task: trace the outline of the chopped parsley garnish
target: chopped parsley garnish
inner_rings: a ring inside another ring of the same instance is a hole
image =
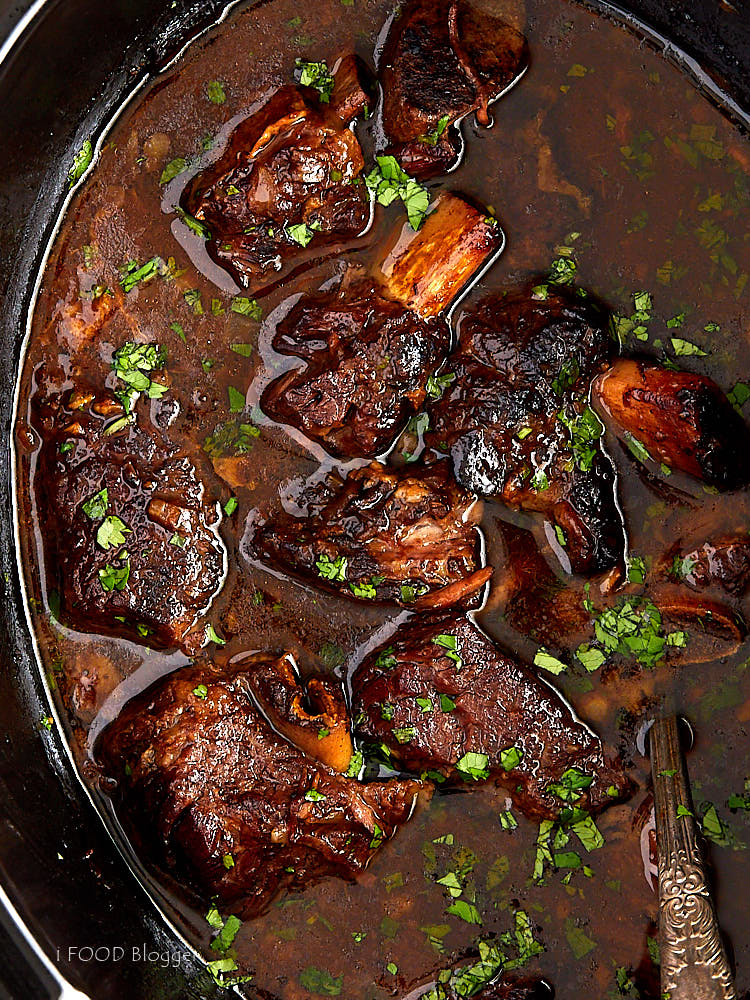
[[[229,384],[228,391],[229,409],[231,413],[241,413],[246,407],[247,403],[245,394],[244,394],[235,387]]]
[[[417,733],[414,727],[408,726],[406,727],[397,727],[392,730],[394,736],[399,744],[406,744],[412,741]]]
[[[224,867],[228,870],[235,867],[235,862],[233,856],[230,854],[225,854],[222,858],[222,862]]]
[[[221,646],[226,645],[226,640],[219,636],[210,622],[206,628],[205,637],[206,635],[205,642],[207,644],[213,642]]]
[[[418,138],[421,143],[432,147],[436,146],[439,140],[447,128],[450,122],[450,115],[444,115],[439,120],[433,129],[426,133],[419,136]]]
[[[546,472],[542,469],[537,469],[529,483],[536,492],[542,492],[549,488],[549,480]]]
[[[402,583],[400,589],[402,602],[409,604],[415,603],[418,598],[427,592],[429,588],[421,582],[417,581],[412,583]]]
[[[300,985],[310,993],[322,996],[339,996],[342,992],[344,978],[343,975],[335,977],[329,972],[310,966],[301,972],[299,978]]]
[[[219,81],[215,80],[209,82],[207,86],[207,96],[211,102],[217,105],[221,105],[225,103],[226,99],[226,95],[223,84]]]
[[[359,750],[354,752],[346,772],[345,771],[345,776],[351,778],[358,779],[362,771],[364,764],[364,760],[363,753]]]
[[[694,816],[693,812],[687,808],[687,807],[680,803],[677,808],[676,814],[678,818],[681,817],[689,817],[693,818]]]
[[[345,556],[337,556],[333,561],[327,554],[321,554],[316,561],[315,565],[318,575],[324,579],[334,582],[344,582],[346,579],[348,560]]]
[[[570,257],[563,256],[554,260],[551,265],[548,280],[551,284],[564,285],[572,284],[575,280],[577,269],[577,264],[575,260]]]
[[[187,169],[187,161],[181,157],[173,159],[167,163],[163,170],[159,180],[160,185],[165,185]]]
[[[375,661],[376,668],[383,669],[392,669],[397,663],[397,658],[393,655],[394,651],[393,646],[390,646],[380,652]]]
[[[251,299],[243,296],[237,296],[231,300],[230,308],[232,312],[241,315],[247,316],[254,320],[259,322],[262,318],[263,314],[261,307],[255,299]]]
[[[740,411],[750,397],[750,385],[743,382],[737,382],[728,394],[728,400],[736,410]]]
[[[350,583],[350,589],[354,596],[361,599],[366,599],[373,600],[377,598],[377,586],[384,581],[384,577],[380,576],[372,576],[369,582],[365,580]]]
[[[124,291],[128,293],[140,283],[146,283],[158,275],[166,272],[166,267],[162,259],[157,256],[152,258],[143,265],[139,265],[137,261],[131,260],[120,269],[122,275],[120,283]]]
[[[446,913],[457,916],[462,920],[470,924],[481,925],[482,920],[475,905],[463,899],[457,899],[451,905],[446,908]]]
[[[670,337],[672,347],[676,356],[706,356],[707,352],[692,342],[680,338]]]
[[[125,543],[125,534],[132,532],[117,515],[108,515],[98,527],[96,540],[98,545],[105,551]]]
[[[312,789],[307,790],[304,797],[306,801],[317,802],[325,800],[326,798],[325,794],[319,792],[314,788],[310,788]]]
[[[535,655],[534,662],[535,666],[539,667],[555,675],[558,675],[567,670],[567,665],[549,653],[544,648],[540,648]]]
[[[208,687],[204,684],[198,684],[192,691],[193,695],[201,700],[206,700],[208,693]]]
[[[640,341],[646,341],[648,337],[648,324],[652,317],[652,299],[648,292],[642,291],[634,293],[634,311],[630,317],[626,317],[615,314],[612,318],[612,330],[622,344],[631,336]]]
[[[306,248],[311,242],[316,232],[321,230],[321,224],[315,221],[310,224],[302,223],[289,225],[285,227],[285,231],[290,238],[301,247]]]
[[[232,496],[227,500],[223,506],[223,509],[226,516],[229,517],[235,512],[238,506],[238,501],[236,497]]]
[[[557,417],[569,431],[571,446],[576,464],[581,471],[590,471],[598,449],[598,442],[604,431],[603,425],[593,410],[588,405],[582,413],[573,417],[569,417],[561,410]]]
[[[417,704],[420,708],[423,714],[430,713],[434,711],[434,706],[431,699],[426,697],[417,697],[416,700]]]
[[[704,837],[718,846],[728,846],[731,842],[732,838],[727,824],[719,817],[716,807],[712,804],[708,803],[700,819],[701,831]]]
[[[393,156],[376,156],[377,165],[365,179],[368,189],[373,192],[378,202],[384,206],[388,206],[398,199],[402,201],[406,209],[409,222],[413,230],[417,231],[423,223],[431,200],[429,192],[405,172]]]
[[[444,693],[440,693],[440,707],[441,711],[447,713],[453,711],[456,707],[456,702],[451,697]]]
[[[429,375],[426,385],[426,391],[429,396],[435,399],[439,399],[442,395],[444,391],[451,383],[455,381],[456,377],[455,373],[445,373],[440,375]]]
[[[457,670],[461,670],[463,666],[463,661],[458,651],[458,641],[455,635],[448,634],[440,634],[432,639],[433,644],[438,646],[445,651],[444,655],[455,663]]]
[[[588,672],[592,673],[599,669],[606,660],[606,656],[604,652],[596,647],[592,647],[587,644],[581,644],[576,651],[575,656]]]
[[[499,821],[502,828],[507,831],[512,831],[518,827],[518,822],[510,809],[508,809],[499,813]]]
[[[572,766],[562,774],[559,781],[548,784],[547,790],[565,802],[574,802],[581,798],[584,791],[590,787],[594,780],[593,776],[589,775]]]
[[[563,363],[557,375],[550,385],[556,395],[563,395],[565,391],[574,387],[580,375],[580,366],[576,358],[568,358]]]
[[[336,82],[325,61],[315,62],[306,61],[298,58],[296,62],[296,77],[300,85],[310,87],[318,91],[321,102],[328,104]]]
[[[623,597],[614,607],[603,610],[593,619],[596,638],[606,655],[616,653],[636,660],[646,667],[654,667],[664,655],[669,646],[682,647],[688,642],[685,632],[664,633],[661,612],[649,598],[636,596],[628,598]]]
[[[74,157],[73,161],[68,173],[68,178],[69,186],[72,187],[83,175],[90,165],[93,159],[93,145],[91,139],[86,139]]]
[[[519,765],[523,756],[523,751],[515,747],[511,747],[501,751],[500,756],[500,762],[503,770],[507,772],[512,770]]]
[[[627,578],[629,582],[640,584],[644,583],[647,571],[645,562],[643,558],[638,556],[629,556],[627,562]]]
[[[128,554],[124,551],[120,557],[120,565],[108,564],[98,571],[99,580],[103,590],[106,592],[110,592],[114,590],[121,591],[126,588],[130,574],[130,563]]]
[[[251,423],[231,420],[216,427],[213,433],[206,438],[203,444],[203,450],[212,458],[219,458],[226,454],[240,455],[246,454],[252,450],[254,440],[260,436],[260,428]]]
[[[629,449],[635,458],[641,462],[645,463],[651,460],[651,455],[641,442],[629,432],[625,432],[625,437],[626,443]]]
[[[149,399],[160,399],[168,390],[168,386],[161,382],[153,380],[150,376],[154,371],[163,369],[166,359],[166,350],[155,343],[143,344],[128,342],[118,349],[113,356],[112,367],[120,381],[124,382],[127,388],[123,391],[117,391],[115,394],[128,414],[132,413],[137,398],[143,392]]]
[[[212,237],[210,231],[206,225],[191,214],[178,205],[175,208],[176,213],[185,226],[202,239],[208,240]]]
[[[455,764],[456,768],[465,780],[472,779],[476,781],[483,780],[489,777],[489,759],[487,754],[473,752],[469,751]]]
[[[191,307],[195,315],[204,315],[204,310],[201,293],[199,289],[188,289],[183,293],[183,297],[187,305]]]
[[[92,520],[99,520],[105,516],[108,508],[108,489],[105,487],[86,501],[82,506],[84,513]]]
[[[237,962],[228,953],[233,944],[242,922],[234,915],[230,915],[224,921],[216,908],[212,907],[206,915],[207,923],[218,933],[211,943],[211,948],[223,957],[207,964],[207,969],[216,983],[221,987],[228,987],[250,981],[252,975],[238,976],[227,975],[238,970]],[[224,855],[222,860],[226,868],[233,867],[234,863],[232,855]],[[231,859],[230,865],[226,859]]]
[[[251,356],[253,352],[253,345],[246,343],[230,343],[230,349],[235,353],[243,357],[247,358]]]

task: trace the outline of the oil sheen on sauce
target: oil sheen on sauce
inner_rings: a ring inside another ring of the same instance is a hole
[[[623,995],[657,997],[656,898],[644,875],[640,832],[648,809],[648,764],[635,746],[638,732],[657,701],[690,717],[698,737],[689,762],[696,804],[712,802],[727,829],[723,844],[710,844],[720,918],[734,948],[739,994],[750,988],[746,901],[750,880],[750,819],[726,806],[750,774],[746,747],[750,720],[750,646],[734,650],[706,635],[692,634],[683,659],[650,670],[625,662],[591,674],[576,666],[554,679],[579,713],[628,764],[639,787],[631,801],[608,810],[598,822],[607,843],[583,859],[591,871],[556,872],[539,884],[532,879],[537,827],[518,816],[518,829],[503,831],[498,818],[505,801],[492,789],[436,795],[386,847],[355,886],[332,880],[277,901],[265,916],[243,925],[235,942],[241,971],[254,974],[247,991],[290,1000],[309,997],[304,970],[321,969],[352,1000],[406,996],[469,953],[477,937],[506,933],[518,903],[529,913],[544,951],[527,966],[553,983],[559,1000]],[[230,310],[234,284],[208,262],[199,242],[177,223],[172,208],[196,166],[260,98],[292,79],[295,57],[333,61],[353,48],[371,65],[392,0],[318,0],[312,10],[291,0],[272,0],[254,9],[241,7],[148,87],[117,121],[95,171],[69,209],[44,276],[23,373],[19,422],[20,543],[40,651],[78,763],[100,797],[88,753],[94,738],[128,698],[187,660],[183,653],[159,653],[130,641],[75,632],[55,622],[55,595],[46,587],[33,485],[38,445],[26,422],[37,368],[45,360],[63,387],[73,370],[100,369],[114,346],[104,337],[75,352],[64,310],[93,284],[83,249],[96,240],[105,271],[115,274],[126,261],[175,257],[176,280],[155,280],[131,293],[112,339],[135,326],[168,349],[172,396],[180,406],[169,433],[202,443],[230,418],[229,385],[257,400],[264,383],[286,363],[268,349],[274,323],[303,291],[337,274],[340,253],[366,259],[381,230],[393,225],[397,208],[379,211],[374,234],[339,249],[262,297],[263,323]],[[677,358],[680,366],[712,376],[726,392],[748,376],[750,143],[674,66],[623,26],[564,0],[485,0],[526,32],[532,63],[524,79],[494,107],[494,127],[485,131],[465,122],[466,154],[458,171],[429,185],[462,191],[492,208],[508,237],[504,254],[468,297],[468,303],[546,270],[560,256],[576,260],[576,280],[628,318],[635,309],[633,294],[648,291],[652,302],[639,352],[660,358],[676,335],[706,352]],[[307,480],[321,478],[320,455],[252,410],[260,432],[252,441],[250,479],[237,493],[239,508],[222,528],[229,554],[228,578],[209,616],[229,642],[213,654],[222,662],[248,649],[291,649],[304,669],[349,671],[375,636],[386,637],[400,612],[351,604],[283,578],[248,560],[242,540],[248,518],[296,503]],[[492,593],[479,619],[488,632],[529,661],[542,643],[566,660],[592,627],[583,611],[584,581],[565,576],[547,544],[540,561],[525,518],[487,503],[483,523],[489,562],[497,567]],[[651,565],[688,532],[743,534],[750,526],[746,494],[679,493],[644,475],[623,448],[612,445],[632,553]],[[446,913],[447,897],[435,878],[460,865],[482,920],[481,928]],[[562,634],[546,609],[549,595],[564,583],[583,623],[573,635]],[[510,614],[501,580],[508,554],[529,565],[529,589]],[[176,915],[183,931],[211,960],[204,914],[181,903]],[[164,166],[177,157],[192,164],[185,173],[160,186]],[[640,993],[619,990],[618,969],[636,981]],[[220,81],[225,101],[209,100],[209,82]],[[201,313],[183,297],[191,289],[200,291]]]

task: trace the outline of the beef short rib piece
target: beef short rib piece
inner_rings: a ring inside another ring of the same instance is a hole
[[[274,671],[267,654],[257,654],[224,669],[213,665],[185,667],[166,677],[130,702],[98,740],[95,755],[105,775],[119,783],[113,794],[118,815],[137,846],[159,866],[173,872],[206,899],[217,897],[219,905],[246,919],[260,914],[281,888],[300,889],[330,875],[353,880],[365,868],[378,849],[410,817],[420,782],[395,780],[365,784],[342,775],[304,753],[273,728],[258,709],[252,695],[259,683],[255,673]]]
[[[495,224],[461,198],[443,194],[419,233],[403,233],[386,257],[378,282],[348,272],[339,288],[303,297],[278,326],[272,343],[277,352],[302,358],[306,365],[289,371],[271,384],[262,395],[261,408],[273,419],[297,428],[335,457],[376,457],[388,451],[409,420],[425,402],[428,378],[438,369],[450,350],[451,333],[440,312],[449,306],[470,279],[500,247],[503,235]]]
[[[425,440],[439,451],[452,453],[458,481],[468,489],[509,506],[542,513],[555,527],[560,556],[575,573],[591,573],[606,570],[623,560],[624,540],[622,521],[615,502],[614,469],[599,445],[602,426],[587,404],[590,382],[607,364],[611,349],[606,312],[592,299],[561,289],[549,289],[542,300],[528,288],[483,302],[474,312],[461,316],[458,347],[445,366],[454,378],[440,399],[430,407],[430,430]]]
[[[475,110],[480,124],[490,124],[489,104],[512,86],[528,65],[528,49],[524,36],[505,22],[482,11],[466,0],[412,0],[394,20],[383,56],[383,124],[389,147],[410,174],[423,178],[447,171],[457,163],[463,144],[454,123]]]
[[[450,331],[443,318],[424,320],[406,308],[383,297],[366,279],[344,289],[304,297],[278,326],[273,343],[277,351],[306,359],[306,366],[285,373],[265,390],[260,403],[265,413],[273,419],[297,428],[335,457],[376,456],[387,451],[407,422],[423,406],[428,376],[440,366],[450,347]]]
[[[48,565],[48,586],[58,588],[65,622],[78,630],[121,634],[132,630],[131,638],[157,646],[201,646],[203,635],[187,634],[209,607],[224,580],[225,549],[217,533],[219,517],[216,505],[204,498],[204,487],[190,458],[173,447],[149,422],[147,407],[139,404],[136,423],[128,423],[121,405],[111,394],[81,386],[39,402],[39,421],[44,441],[39,461],[38,492],[43,522],[56,526],[45,537]]]
[[[325,105],[313,89],[285,85],[267,103],[235,129],[222,156],[190,182],[182,197],[182,207],[209,229],[208,252],[220,265],[227,268],[241,285],[255,291],[296,261],[309,242],[311,254],[325,246],[355,237],[365,230],[370,218],[369,198],[365,185],[357,182],[365,164],[359,142],[347,125],[361,112],[367,102],[359,63],[353,57],[342,61],[330,102]]]
[[[717,385],[707,377],[686,372],[668,370],[657,365],[622,359],[595,382],[595,395],[604,413],[611,417],[615,434],[626,440],[635,438],[655,461],[687,474],[721,490],[733,490],[750,482],[750,430]]]
[[[450,783],[490,776],[506,787],[520,810],[532,817],[555,817],[564,803],[554,792],[566,772],[574,768],[593,778],[581,804],[595,811],[629,790],[629,782],[619,765],[605,758],[601,741],[577,718],[553,688],[503,652],[467,617],[442,616],[411,621],[396,632],[388,644],[372,652],[358,668],[352,678],[352,709],[358,732],[367,742],[377,744],[390,761],[412,772],[442,775]]]
[[[376,463],[349,473],[332,499],[303,519],[283,514],[264,524],[256,534],[254,543],[261,556],[272,563],[327,589],[331,589],[353,599],[393,603],[416,608],[447,607],[458,604],[469,605],[492,574],[491,568],[481,566],[481,536],[469,517],[476,500],[455,483],[448,460],[429,466],[407,466],[399,470]]]

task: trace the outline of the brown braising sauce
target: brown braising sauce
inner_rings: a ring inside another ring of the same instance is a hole
[[[290,0],[271,0],[254,8],[241,7],[142,92],[117,120],[95,168],[68,210],[43,278],[23,371],[17,430],[21,554],[41,657],[79,767],[104,803],[91,753],[96,737],[127,700],[190,659],[184,652],[151,650],[131,628],[126,638],[77,632],[57,620],[59,598],[45,577],[42,538],[55,528],[39,517],[35,478],[40,440],[32,409],[44,365],[45,388],[67,389],[79,373],[94,385],[112,384],[112,351],[131,340],[155,341],[167,351],[169,438],[205,455],[202,479],[210,502],[239,501],[219,529],[228,551],[226,578],[205,619],[226,642],[194,653],[224,664],[247,650],[293,651],[303,671],[336,671],[347,677],[369,648],[386,639],[406,612],[351,602],[273,573],[248,555],[247,525],[304,499],[305,486],[322,479],[333,463],[301,436],[271,423],[257,408],[262,389],[291,362],[270,350],[274,325],[301,295],[339,274],[343,258],[366,262],[404,216],[399,204],[378,210],[368,236],[329,250],[256,298],[262,314],[236,303],[245,293],[207,258],[201,239],[179,221],[173,209],[190,178],[219,151],[231,128],[280,85],[293,82],[295,58],[334,61],[354,49],[371,67],[393,9],[392,0],[318,0],[313,10]],[[618,654],[590,673],[573,653],[593,637],[603,583],[566,575],[549,538],[526,517],[486,501],[481,522],[494,578],[479,623],[504,646],[531,663],[540,645],[569,667],[551,680],[601,737],[609,753],[621,753],[638,788],[630,801],[609,808],[597,820],[605,845],[589,853],[573,839],[562,851],[577,851],[582,865],[533,876],[539,827],[516,812],[517,828],[505,831],[499,819],[506,797],[491,787],[435,794],[380,852],[357,884],[329,879],[298,894],[280,896],[264,916],[244,923],[235,940],[239,971],[254,978],[242,989],[288,1000],[323,994],[362,1000],[414,996],[442,970],[476,955],[475,941],[513,931],[515,909],[526,911],[542,951],[523,970],[547,978],[559,997],[657,997],[656,897],[645,877],[641,832],[650,808],[648,763],[637,747],[638,732],[658,705],[681,712],[693,722],[698,739],[689,761],[696,807],[707,820],[720,920],[734,948],[739,993],[750,989],[746,896],[750,888],[750,825],[745,800],[750,716],[750,647],[693,622],[684,626],[688,644],[652,666]],[[608,304],[622,320],[626,349],[711,376],[726,393],[750,379],[750,245],[746,234],[750,191],[750,144],[676,68],[620,25],[566,0],[486,0],[525,33],[531,53],[531,67],[518,85],[492,108],[492,129],[465,122],[466,152],[457,171],[427,184],[465,193],[496,215],[507,237],[507,249],[456,310],[549,270],[553,261],[576,262],[575,281]],[[748,492],[719,494],[639,464],[630,451],[609,437],[636,584],[693,539],[748,535]],[[205,916],[165,883],[165,905],[211,961]],[[482,926],[446,912],[452,900],[437,878],[459,869]],[[172,271],[121,293],[121,266],[158,256]],[[234,454],[240,439],[244,482],[231,492],[207,459]],[[93,336],[81,332],[95,321],[91,289],[109,285],[115,306]],[[376,120],[357,125],[370,166]],[[242,420],[254,429],[238,438],[237,393],[249,400]],[[415,444],[409,433],[395,446],[395,463]]]

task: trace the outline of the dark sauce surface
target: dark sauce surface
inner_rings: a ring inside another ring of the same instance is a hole
[[[202,448],[209,437],[231,456],[237,415],[230,412],[228,386],[247,394],[250,418],[260,429],[241,462],[245,485],[235,491],[240,505],[220,528],[229,553],[228,577],[207,618],[227,643],[198,654],[224,662],[249,649],[291,650],[304,670],[352,670],[367,649],[386,638],[405,612],[363,607],[286,579],[249,560],[243,539],[254,518],[304,501],[304,487],[324,476],[332,461],[264,418],[255,405],[268,379],[290,364],[269,349],[274,325],[301,293],[335,276],[346,258],[367,260],[401,218],[396,207],[378,211],[372,231],[260,295],[263,323],[232,311],[233,282],[215,268],[172,211],[188,179],[221,150],[222,140],[258,101],[292,78],[295,57],[334,60],[354,48],[370,65],[392,7],[390,0],[318,0],[313,14],[290,0],[272,0],[255,9],[240,8],[128,105],[111,132],[98,164],[69,209],[43,278],[22,380],[18,428],[20,545],[40,653],[81,769],[99,795],[89,754],[94,738],[128,698],[188,659],[183,653],[153,651],[131,639],[77,633],[55,621],[56,597],[45,576],[34,483],[39,438],[29,416],[40,364],[61,390],[78,371],[100,386],[109,378],[112,351],[139,332],[167,348],[173,439]],[[657,900],[644,875],[641,830],[649,808],[647,763],[635,745],[638,732],[657,704],[688,715],[698,737],[689,762],[696,804],[712,802],[728,827],[728,846],[710,846],[721,922],[733,945],[739,992],[750,990],[750,942],[746,936],[750,830],[746,815],[725,806],[749,775],[750,652],[695,630],[681,654],[652,669],[616,659],[593,675],[575,665],[553,680],[611,751],[621,752],[640,788],[631,801],[600,816],[606,846],[584,858],[594,874],[550,872],[542,885],[532,881],[537,827],[518,816],[518,829],[507,833],[498,823],[505,796],[490,788],[434,796],[381,852],[357,885],[332,880],[276,902],[265,916],[243,925],[236,940],[240,965],[266,995],[291,1000],[310,996],[299,975],[310,966],[344,979],[339,995],[364,1000],[409,995],[472,951],[477,936],[509,931],[516,903],[529,913],[544,951],[528,968],[549,978],[559,998],[618,996],[616,969],[634,976],[644,997],[658,996],[658,976],[652,962]],[[485,131],[465,122],[465,161],[450,177],[428,184],[464,192],[495,211],[507,235],[507,249],[455,314],[483,296],[547,271],[552,260],[573,252],[578,282],[627,317],[634,311],[632,293],[648,290],[654,302],[646,340],[634,342],[637,351],[660,358],[674,336],[698,345],[707,353],[676,358],[680,366],[709,375],[726,391],[750,375],[749,143],[675,68],[623,27],[571,3],[486,1],[525,32],[532,52],[527,76],[494,107],[495,127]],[[521,516],[486,503],[483,520],[489,563],[496,568],[490,597],[478,620],[494,638],[529,662],[540,643],[571,664],[578,643],[593,636],[581,580],[566,576],[548,539]],[[749,531],[747,494],[719,495],[647,472],[611,440],[631,552],[651,567],[675,546]],[[90,289],[99,283],[118,289],[122,264],[174,257],[176,276],[137,286],[93,337],[79,337],[76,321],[92,322]],[[458,865],[465,871],[484,925],[480,928],[445,912],[449,901],[435,879]],[[561,631],[550,603],[563,586],[580,612],[580,627]],[[203,914],[179,903],[177,920],[211,959]],[[509,613],[508,558],[529,566],[528,585]],[[231,491],[210,471],[204,479],[207,496],[223,504]],[[191,166],[168,184],[158,183],[167,164],[180,156]],[[378,123],[358,126],[367,152]],[[209,100],[209,82],[221,82],[225,101]],[[393,460],[413,446],[408,438],[397,445]]]

